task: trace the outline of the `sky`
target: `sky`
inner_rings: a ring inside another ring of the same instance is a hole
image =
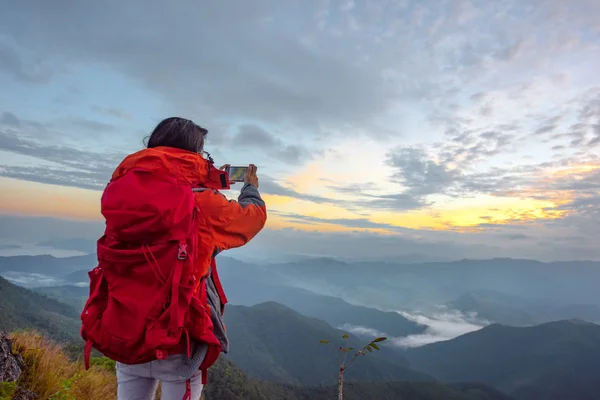
[[[100,236],[103,228],[98,199],[113,170],[126,155],[142,148],[143,140],[163,117],[188,117],[209,130],[206,148],[218,164],[257,164],[261,190],[268,207],[268,226],[242,253],[255,257],[291,254],[390,260],[412,254],[449,258],[523,257],[543,260],[600,259],[600,151],[600,2],[593,0],[508,0],[500,2],[467,0],[375,1],[290,0],[162,1],[0,0],[0,235],[3,241]],[[239,189],[225,194],[234,199]]]

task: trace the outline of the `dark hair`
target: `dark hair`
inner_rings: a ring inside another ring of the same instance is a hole
[[[199,153],[203,151],[204,143],[204,137],[209,131],[196,124],[192,121],[184,118],[176,117],[171,117],[163,120],[157,125],[147,140],[146,147],[151,148],[161,146],[166,146],[186,150],[192,152]]]

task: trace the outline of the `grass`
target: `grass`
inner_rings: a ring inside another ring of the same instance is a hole
[[[116,379],[114,371],[110,371],[110,363],[105,361],[95,361],[89,371],[85,370],[82,362],[74,362],[69,359],[63,347],[51,341],[41,334],[34,331],[18,331],[10,335],[13,345],[13,352],[21,354],[24,360],[25,366],[24,371],[18,381],[18,386],[36,393],[39,399],[60,400],[112,400],[116,399]]]
[[[117,387],[115,371],[115,362],[105,357],[95,357],[91,359],[91,368],[85,371],[82,361],[73,361],[69,358],[67,349],[53,342],[42,334],[35,331],[26,330],[13,332],[10,336],[13,344],[13,352],[20,354],[24,358],[25,368],[16,385],[12,383],[0,383],[0,400],[11,399],[17,386],[32,391],[38,395],[38,399],[59,400],[115,400],[117,396]],[[159,400],[161,392],[159,384],[155,399]],[[204,393],[201,400],[205,400]]]

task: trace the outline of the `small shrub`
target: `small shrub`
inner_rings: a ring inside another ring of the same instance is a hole
[[[378,343],[386,341],[387,337],[378,337],[370,342],[358,351],[351,347],[348,347],[348,343],[349,335],[344,333],[343,338],[345,342],[345,346],[340,346],[336,352],[333,348],[330,340],[321,340],[321,344],[324,344],[330,346],[339,364],[338,393],[338,400],[343,400],[344,373],[349,366],[360,356],[365,356],[368,352],[379,351],[380,348]],[[349,360],[348,358],[348,354],[353,354]]]
[[[102,359],[95,361],[93,367],[85,371],[81,362],[72,362],[67,355],[62,347],[50,341],[41,334],[31,331],[20,331],[12,334],[13,346],[13,351],[22,355],[25,364],[25,368],[17,384],[18,386],[36,393],[39,399],[64,400],[92,399],[97,400],[114,400],[116,396],[116,378],[114,372],[110,372],[110,362]]]
[[[108,370],[106,371],[115,372],[116,370],[116,362],[108,357],[103,356],[101,357],[95,357],[91,359],[90,363],[92,366],[96,366]]]

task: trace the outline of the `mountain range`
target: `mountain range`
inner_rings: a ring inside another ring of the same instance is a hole
[[[594,322],[600,322],[600,306],[593,304],[556,304],[556,302],[547,302],[509,295],[495,291],[474,291],[464,294],[447,303],[448,308],[459,310],[465,313],[475,313],[479,318],[511,326],[527,326],[565,319],[579,319]]]
[[[600,281],[600,262],[584,261],[544,263],[532,260],[509,259],[467,260],[413,264],[370,262],[345,262],[327,258],[316,258],[287,263],[261,265],[243,262],[223,256],[218,256],[218,263],[223,281],[249,279],[253,282],[273,287],[294,287],[329,296],[340,298],[352,304],[360,304],[384,310],[391,310],[426,307],[435,304],[445,304],[467,293],[478,291],[492,291],[552,305],[600,305],[600,293],[596,288],[596,282]],[[91,254],[86,256],[59,258],[48,256],[26,256],[0,257],[0,274],[10,272],[43,274],[75,283],[87,281],[87,277],[83,271],[88,271],[96,266],[96,256]]]
[[[386,311],[382,303],[410,295],[394,291],[415,282],[424,284],[411,290],[419,296],[410,302],[416,304],[427,298],[446,298],[446,306],[472,313],[496,323],[452,339],[408,349],[395,346],[393,339],[379,352],[360,359],[348,372],[349,398],[480,399],[600,399],[600,326],[584,320],[594,320],[597,314],[596,293],[590,289],[595,282],[582,283],[583,277],[592,280],[597,273],[595,263],[559,263],[549,264],[511,260],[464,261],[457,264],[445,263],[424,264],[422,272],[416,266],[380,265],[367,270],[366,265],[318,258],[315,264],[257,265],[220,257],[221,277],[232,303],[226,307],[225,320],[231,340],[231,352],[224,358],[226,379],[240,367],[248,385],[283,393],[283,399],[326,398],[333,395],[337,369],[334,359],[319,342],[325,338],[335,343],[345,331],[338,329],[346,324],[360,325],[400,336],[428,334],[427,327],[394,312]],[[77,341],[81,303],[87,297],[86,288],[71,286],[38,288],[33,292],[2,279],[0,283],[0,329],[36,328],[62,341]],[[88,270],[94,258],[54,259],[50,265],[64,264],[58,272],[43,268],[44,258],[25,259],[24,270],[59,276],[66,281]],[[381,297],[371,294],[378,309],[360,305],[359,298],[377,287],[381,283]],[[520,269],[518,276],[537,276],[540,280],[517,285],[509,273]],[[364,343],[369,338],[349,335],[352,348]],[[15,265],[6,270],[7,260],[0,259],[0,271],[14,271]],[[425,397],[445,390],[448,397]],[[567,298],[551,298],[552,289]],[[444,269],[456,268],[456,279]],[[575,293],[574,283],[581,283],[580,293]],[[483,285],[484,277],[497,279]],[[472,271],[477,276],[466,278],[467,271]],[[341,292],[347,294],[344,300],[336,297]],[[568,277],[568,267],[576,277]],[[590,303],[577,303],[586,298]]]
[[[233,350],[227,357],[223,357],[211,371],[207,394],[208,399],[235,400],[259,400],[276,399],[299,400],[325,400],[335,396],[335,381],[337,368],[332,355],[324,350],[319,341],[324,337],[340,336],[342,332],[321,321],[303,316],[284,306],[276,303],[265,303],[254,307],[234,306],[227,307],[227,323]],[[408,361],[400,355],[398,364],[391,363],[382,356],[370,355],[357,363],[353,373],[349,372],[345,398],[352,400],[364,399],[459,400],[510,400],[508,396],[488,386],[475,384],[446,385],[434,382],[432,378],[399,365]],[[72,308],[0,278],[0,295],[3,300],[0,310],[0,321],[12,321],[11,324],[3,324],[0,329],[9,331],[15,329],[38,329],[67,344],[71,352],[73,348],[81,350],[81,344],[78,339],[78,315]],[[47,318],[55,318],[56,324],[47,324]],[[350,337],[350,344],[359,344],[358,340]],[[404,378],[409,382],[398,382]],[[314,386],[320,382],[325,386]]]
[[[54,277],[63,277],[69,274],[77,271],[93,269],[97,264],[97,258],[95,254],[88,254],[90,255],[61,258],[54,257],[50,255],[42,255],[30,256],[26,255],[12,256],[4,256],[0,257],[0,273],[11,271],[25,273],[36,273]]]

